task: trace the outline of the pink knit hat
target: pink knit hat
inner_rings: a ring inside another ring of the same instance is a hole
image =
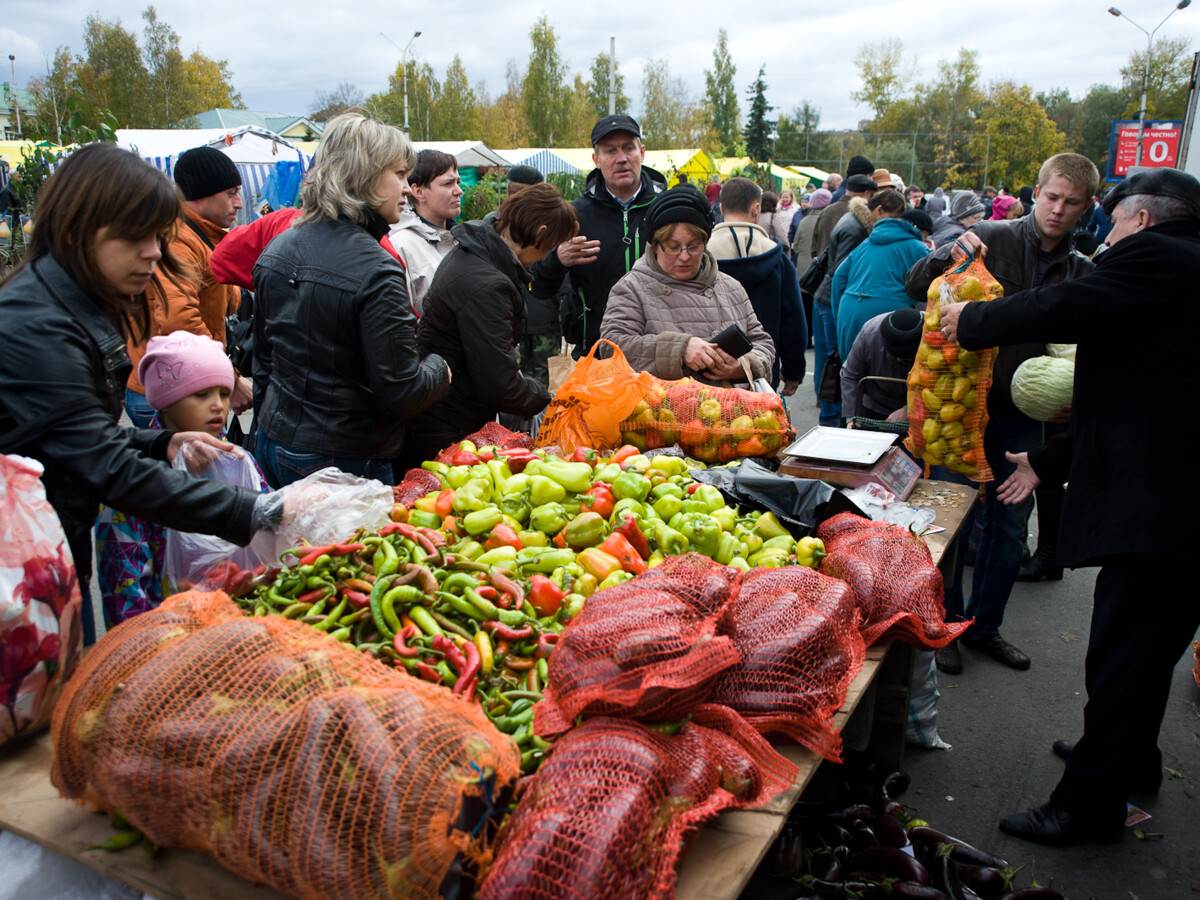
[[[147,402],[155,409],[160,411],[188,395],[216,386],[224,386],[232,392],[234,385],[234,370],[220,343],[210,338],[183,331],[176,331],[168,335],[151,337],[148,342],[146,353],[138,367],[138,377],[145,388]]]

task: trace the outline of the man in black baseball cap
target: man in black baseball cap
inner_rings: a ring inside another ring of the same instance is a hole
[[[1127,791],[1156,794],[1162,780],[1162,756],[1157,741],[1176,666],[1200,626],[1200,605],[1190,591],[1200,521],[1188,505],[1163,502],[1163,482],[1179,467],[1181,450],[1200,443],[1200,419],[1181,413],[1180,400],[1200,394],[1200,372],[1192,355],[1200,342],[1200,306],[1196,302],[1195,277],[1200,268],[1200,181],[1174,169],[1158,169],[1128,177],[1104,202],[1114,222],[1094,271],[1059,285],[1046,285],[986,303],[959,304],[941,308],[941,323],[946,336],[969,350],[1025,342],[1077,342],[1069,432],[1028,453],[1009,454],[1017,469],[996,494],[1006,504],[1021,503],[1037,485],[1059,486],[1070,480],[1058,535],[1056,564],[1073,568],[1098,566],[1085,671],[1088,696],[1079,741],[1055,740],[1052,751],[1066,758],[1065,772],[1046,804],[1001,820],[1002,832],[1044,844],[1119,840],[1125,829]],[[1137,348],[1137,376],[1118,363]]]
[[[663,175],[642,165],[645,153],[639,124],[631,116],[613,114],[599,118],[592,129],[593,157],[596,168],[589,174],[583,196],[573,202],[579,221],[579,234],[532,267],[534,297],[552,297],[569,274],[572,291],[562,310],[563,334],[577,358],[585,354],[598,337],[609,291],[632,267],[648,245],[650,236],[644,222],[647,207],[667,187]]]

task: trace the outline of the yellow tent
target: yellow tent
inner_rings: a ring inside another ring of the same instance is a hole
[[[673,187],[679,183],[681,174],[686,175],[690,183],[702,189],[712,175],[719,173],[713,161],[704,151],[698,148],[646,151],[644,164],[663,174],[667,179],[668,186]]]
[[[0,142],[0,156],[6,160],[11,168],[17,167],[28,157],[32,155],[33,148],[40,146],[48,149],[53,152],[62,151],[63,147],[53,145],[48,142],[36,142],[28,140],[9,140]]]

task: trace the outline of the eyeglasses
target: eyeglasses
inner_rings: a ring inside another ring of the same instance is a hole
[[[674,242],[662,242],[660,246],[665,255],[672,257],[677,257],[686,252],[689,257],[693,257],[701,254],[706,246],[702,243],[689,244],[685,246]]]

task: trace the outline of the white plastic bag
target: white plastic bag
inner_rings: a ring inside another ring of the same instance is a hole
[[[284,502],[284,526],[276,533],[261,532],[256,535],[251,545],[268,565],[276,565],[281,553],[304,542],[313,545],[322,545],[345,540],[360,528],[376,529],[388,523],[394,503],[392,489],[379,481],[349,474],[334,467],[327,467],[282,488],[276,494]]]
[[[58,517],[46,496],[40,477],[45,469],[37,461],[14,455],[0,455],[0,743],[47,725],[63,684],[73,672],[82,652],[82,599],[72,555]]]
[[[938,690],[934,655],[933,651],[914,651],[906,739],[908,744],[929,749],[949,750],[952,746],[940,737],[937,727],[937,707],[940,694]]]
[[[197,587],[224,589],[230,572],[227,563],[232,563],[242,570],[255,568],[264,561],[253,546],[242,547],[215,536],[165,529],[164,576],[175,592]],[[192,476],[243,487],[256,492],[261,490],[260,476],[252,458],[248,454],[220,453],[204,472]],[[173,469],[188,472],[188,443],[184,444],[172,462]]]

